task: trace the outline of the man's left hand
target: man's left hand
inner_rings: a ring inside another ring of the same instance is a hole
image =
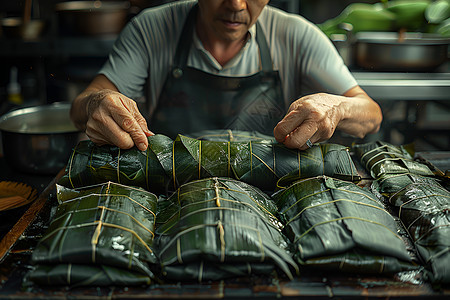
[[[320,142],[329,139],[333,134],[343,116],[341,103],[346,97],[320,93],[303,97],[292,103],[286,115],[277,125],[274,129],[274,135],[277,141],[283,143],[289,148],[296,148],[302,150],[309,148],[306,143],[308,139],[313,143]]]

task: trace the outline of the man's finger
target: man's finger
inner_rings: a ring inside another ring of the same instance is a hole
[[[148,146],[148,142],[147,137],[145,133],[142,129],[140,125],[129,111],[125,109],[121,110],[123,111],[117,112],[113,111],[111,114],[114,121],[119,125],[121,129],[129,135],[133,142],[138,148],[138,149],[142,151],[146,150]]]
[[[275,139],[279,142],[284,142],[287,136],[297,128],[306,120],[307,116],[306,112],[302,110],[292,110],[275,126],[274,131],[274,135]]]
[[[298,127],[288,135],[284,142],[284,145],[289,148],[296,149],[304,150],[310,148],[306,144],[306,140],[310,139],[312,143],[316,142],[311,139],[317,131],[317,126],[315,122],[311,121],[305,121]]]
[[[146,120],[139,111],[135,111],[134,113],[134,117],[141,128],[146,136],[151,136],[155,134],[148,129],[148,125]]]
[[[91,140],[95,143],[99,145],[112,144],[122,149],[128,149],[134,147],[134,142],[129,134],[119,127],[117,123],[110,117],[104,118],[102,123],[87,122],[86,133]]]

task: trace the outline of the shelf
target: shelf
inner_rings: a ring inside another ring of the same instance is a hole
[[[369,72],[353,72],[353,75],[361,87],[373,98],[379,100],[392,100],[413,101],[422,100],[435,101],[450,100],[450,73],[391,73]]]
[[[69,37],[53,39],[44,39],[33,41],[26,41],[18,39],[0,39],[0,43],[3,47],[0,47],[0,57],[61,57],[106,57],[111,50],[117,36],[110,36],[106,37]]]

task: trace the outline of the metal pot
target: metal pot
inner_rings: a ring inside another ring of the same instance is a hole
[[[91,36],[106,35],[116,35],[122,30],[127,21],[128,11],[130,7],[130,3],[127,1],[70,1],[56,4],[55,9],[59,16],[60,27],[63,33],[77,35],[87,35]]]
[[[355,35],[354,46],[354,61],[357,66],[373,70],[382,71],[432,71],[443,64],[448,60],[448,47],[450,39],[431,34],[419,33],[376,32],[360,32]]]
[[[56,175],[59,171],[65,167],[73,147],[78,143],[80,137],[80,133],[72,123],[69,116],[70,108],[70,103],[54,103],[54,104],[24,108],[12,111],[0,117],[0,129],[2,140],[3,152],[5,159],[12,169],[27,173]]]

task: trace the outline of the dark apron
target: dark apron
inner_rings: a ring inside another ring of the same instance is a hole
[[[224,129],[255,131],[273,136],[273,128],[283,117],[286,111],[278,72],[272,70],[272,62],[266,40],[260,26],[256,22],[256,38],[260,49],[261,71],[251,76],[245,77],[226,77],[211,74],[186,66],[193,35],[197,5],[191,11],[188,16],[178,43],[174,60],[174,67],[167,77],[157,106],[150,120],[150,125],[149,129],[156,133],[164,134],[174,138],[178,134],[189,134],[205,130]]]

